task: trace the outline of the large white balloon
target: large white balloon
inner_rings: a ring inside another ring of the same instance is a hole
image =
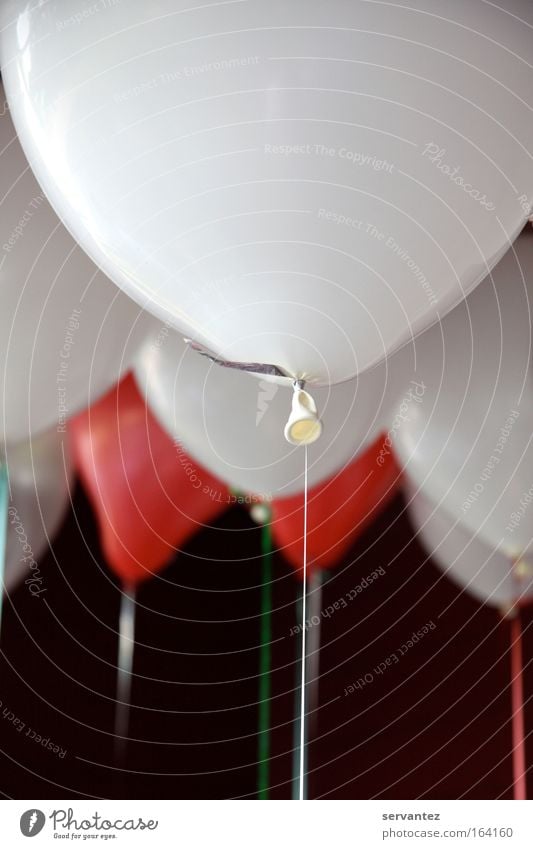
[[[137,322],[140,309],[97,269],[64,228],[46,200],[28,165],[15,133],[5,102],[0,121],[0,443],[18,441],[54,426],[63,432],[68,416],[87,406],[114,383],[122,372],[128,369],[133,351],[140,341],[146,319]]]
[[[184,450],[213,473],[237,489],[270,497],[284,497],[304,488],[303,451],[287,443],[283,430],[291,407],[291,390],[240,371],[219,367],[187,347],[178,334],[163,326],[143,345],[137,360],[135,374],[141,390],[161,423]],[[400,392],[417,392],[410,382],[413,370],[413,346],[408,345],[380,365],[359,377],[337,386],[313,389],[313,394],[323,426],[322,438],[308,448],[309,482],[310,487],[328,477],[349,462],[387,426]]]
[[[362,372],[446,313],[484,277],[522,227],[533,200],[533,73],[532,4],[527,0],[507,0],[503,7],[479,0],[425,0],[374,2],[363,0],[253,0],[205,4],[204,0],[134,0],[87,5],[86,0],[3,0],[1,45],[5,83],[23,144],[44,189],[87,251],[116,282],[153,312],[226,359],[277,364],[290,375],[321,383],[336,383]]]
[[[73,475],[67,443],[60,435],[52,431],[31,440],[8,448],[6,460],[9,478],[10,497],[7,520],[7,539],[4,584],[6,593],[12,591],[23,578],[31,594],[37,598],[46,592],[46,584],[41,567],[41,560],[45,555],[69,508]]]
[[[533,231],[528,228],[486,281],[436,327],[416,340],[417,378],[426,384],[423,402],[416,406],[398,431],[396,445],[407,475],[432,503],[463,525],[491,548],[511,559],[522,558],[533,564],[533,390],[531,367],[533,276]]]
[[[453,517],[440,506],[435,505],[421,490],[408,483],[405,488],[409,503],[408,511],[420,542],[434,562],[441,567],[446,576],[482,603],[486,603],[505,611],[514,606],[517,601],[524,602],[533,597],[533,567],[524,560],[514,560],[499,549],[488,544],[481,535],[471,530],[457,517]]]

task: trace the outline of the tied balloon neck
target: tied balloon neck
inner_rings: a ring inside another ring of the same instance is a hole
[[[222,367],[244,371],[258,375],[267,375],[273,377],[289,378],[289,374],[276,365],[267,363],[249,362],[231,361],[220,357],[213,352],[191,339],[185,338],[184,341],[188,344],[191,349],[210,360],[214,363]]]
[[[313,444],[321,436],[322,426],[314,399],[305,389],[305,383],[303,379],[295,378],[293,382],[293,392],[291,412],[284,430],[285,437],[289,443],[298,446]],[[240,370],[260,375],[286,378],[290,376],[277,365],[252,362],[239,362],[227,360],[218,356],[213,352],[191,339],[184,340],[196,352],[222,367]]]
[[[305,389],[305,382],[299,378],[293,381],[293,392],[290,416],[286,424],[284,431],[285,438],[290,444],[298,446],[309,445],[317,441],[322,434],[322,426],[315,401]]]

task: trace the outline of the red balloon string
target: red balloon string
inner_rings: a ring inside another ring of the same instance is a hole
[[[524,720],[523,669],[522,646],[522,631],[519,613],[512,618],[510,634],[511,642],[511,684],[512,718],[513,769],[514,800],[527,800],[526,765]]]

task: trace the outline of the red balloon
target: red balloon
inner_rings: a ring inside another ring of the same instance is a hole
[[[336,565],[377,514],[397,492],[400,472],[392,453],[383,454],[383,437],[380,437],[365,451],[340,472],[311,490],[308,495],[307,551],[308,571],[319,568],[330,568]],[[303,570],[303,530],[304,524],[303,493],[289,498],[274,500],[272,507],[272,535],[276,546],[295,569]]]
[[[144,402],[132,377],[128,376],[96,404],[70,421],[70,427],[74,456],[78,471],[96,513],[102,547],[109,565],[124,583],[138,584],[160,570],[191,537],[225,510],[229,502],[229,493],[226,487],[187,456],[183,449],[164,432]]]

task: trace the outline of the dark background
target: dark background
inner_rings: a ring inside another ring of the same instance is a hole
[[[116,634],[120,592],[100,553],[94,519],[79,485],[71,512],[42,567],[47,592],[34,599],[23,584],[5,603],[0,649],[0,701],[27,725],[21,734],[0,712],[0,789],[4,797],[44,799],[85,797],[116,798],[254,798],[257,786],[257,712],[260,629],[261,533],[241,506],[233,508],[220,519],[217,528],[198,535],[168,569],[140,590],[130,736],[125,763],[118,769],[113,753]],[[442,576],[418,547],[399,496],[356,544],[323,586],[323,608],[340,598],[380,565],[387,573],[322,624],[320,706],[308,757],[310,798],[511,798],[512,782],[509,671],[509,627],[494,611],[479,606]],[[297,622],[298,580],[278,553],[273,565],[271,798],[292,797],[293,725],[298,639],[289,632]],[[375,667],[431,619],[437,626],[394,666],[352,695],[344,696],[344,688]],[[68,751],[63,760],[24,735],[28,726]],[[532,656],[531,613],[523,613],[525,658]],[[526,700],[533,691],[533,675],[529,666],[525,673]],[[529,701],[526,707],[526,728],[532,727],[533,713]]]

